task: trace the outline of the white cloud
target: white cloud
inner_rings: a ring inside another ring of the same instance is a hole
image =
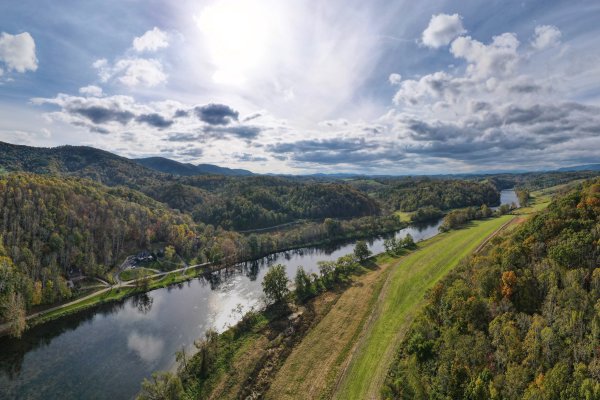
[[[145,32],[142,36],[134,38],[133,43],[133,47],[135,51],[140,52],[148,51],[149,52],[154,52],[162,48],[166,48],[169,44],[168,39],[168,35],[156,27],[152,28],[154,29]]]
[[[452,40],[466,32],[462,24],[462,17],[458,14],[449,15],[447,14],[440,14],[432,16],[428,26],[422,33],[422,42],[426,47],[437,48],[448,45]]]
[[[549,25],[542,25],[536,26],[534,35],[532,38],[531,43],[534,48],[538,50],[543,50],[547,48],[555,46],[559,44],[562,35],[560,30],[557,27]]]
[[[400,74],[396,73],[393,73],[389,75],[389,82],[393,85],[398,85],[400,84],[402,80],[402,76]]]
[[[564,78],[574,76],[569,63],[552,65],[551,73],[541,74],[539,69],[530,67],[540,65],[553,54],[532,53],[525,50],[520,51],[518,37],[513,33],[505,33],[494,37],[488,45],[468,37],[458,37],[451,43],[450,52],[454,57],[466,60],[468,66],[463,70],[451,67],[447,70],[434,72],[415,80],[401,80],[393,102],[399,107],[380,119],[387,126],[386,131],[394,133],[403,143],[403,151],[407,157],[414,154],[420,163],[434,160],[457,163],[463,166],[506,168],[507,163],[539,169],[541,163],[548,164],[547,154],[555,154],[554,162],[593,160],[597,157],[592,149],[600,145],[598,107],[575,102],[570,80]],[[558,42],[559,34],[551,27],[537,28],[536,37],[541,38],[536,48],[549,48]]]
[[[39,65],[36,56],[35,42],[31,35],[27,32],[15,35],[8,34],[4,32],[0,34],[0,62],[3,62],[6,66],[8,70],[13,70],[17,72],[23,73],[27,71],[35,71]]]
[[[103,95],[103,91],[100,87],[93,85],[87,85],[89,86],[82,87],[79,89],[79,93],[83,95],[96,97],[100,97]]]
[[[470,37],[460,37],[453,41],[450,50],[455,57],[465,59],[469,64],[467,70],[473,76],[479,78],[484,78],[492,76],[505,75],[513,71],[518,60],[517,50],[519,42],[515,34],[511,33],[505,33],[498,36],[495,36],[490,44],[486,45]]]
[[[167,81],[167,74],[164,72],[162,64],[157,59],[131,58],[118,59],[112,66],[104,59],[97,60],[93,65],[98,71],[100,79],[104,82],[113,79],[129,87],[151,87],[156,86]]]

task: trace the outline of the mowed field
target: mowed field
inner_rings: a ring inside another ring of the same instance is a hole
[[[427,242],[423,249],[414,252],[400,260],[390,273],[384,289],[385,293],[373,312],[375,316],[373,323],[368,326],[363,338],[352,358],[335,391],[334,398],[343,399],[368,399],[379,398],[379,393],[399,342],[424,300],[424,293],[459,263],[464,258],[474,251],[482,241],[512,219],[514,215],[507,215],[498,218],[482,221],[475,221],[466,228],[439,235]]]
[[[276,375],[265,398],[274,399],[315,399],[322,398],[359,399],[378,398],[380,389],[399,341],[423,302],[425,292],[453,268],[465,257],[475,250],[482,241],[512,219],[515,215],[507,215],[498,218],[473,222],[463,229],[442,234],[419,244],[419,249],[399,259],[391,259],[383,254],[375,260],[380,267],[357,279],[355,285],[343,293],[327,315],[295,348]]]

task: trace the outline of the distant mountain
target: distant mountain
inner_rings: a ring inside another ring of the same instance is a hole
[[[189,163],[182,163],[162,157],[149,157],[147,158],[134,159],[134,161],[148,168],[161,172],[176,175],[189,176],[209,174],[214,174],[230,176],[244,176],[255,175],[251,171],[240,169],[234,169],[208,164],[200,164],[196,165]]]
[[[585,165],[580,165],[561,168],[556,171],[562,172],[575,171],[600,171],[600,164],[587,164]]]
[[[62,174],[92,179],[110,186],[125,185],[134,188],[145,186],[152,182],[165,177],[164,173],[185,176],[216,174],[228,176],[246,176],[254,174],[246,170],[225,168],[207,164],[196,165],[186,164],[160,157],[154,157],[134,160],[119,156],[110,152],[87,146],[62,146],[50,148],[34,147],[0,142],[0,171],[21,171],[42,174]]]
[[[61,174],[89,178],[107,185],[126,185],[134,188],[138,187],[146,181],[152,180],[163,175],[131,160],[103,150],[84,146],[62,146],[50,148],[23,146],[0,142],[0,170],[30,172],[40,174]]]

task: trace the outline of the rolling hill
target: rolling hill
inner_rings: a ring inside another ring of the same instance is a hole
[[[150,157],[146,158],[134,159],[134,161],[148,168],[164,173],[176,175],[189,176],[210,174],[232,176],[244,176],[255,175],[251,171],[240,169],[233,169],[210,164],[200,164],[196,165],[189,163],[182,163],[162,157]]]

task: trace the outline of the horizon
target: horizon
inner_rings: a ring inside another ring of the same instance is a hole
[[[69,145],[69,144],[46,147],[42,146],[30,146],[0,141],[0,144],[5,143],[11,145],[35,148],[52,149],[64,147],[81,147],[104,151],[127,159],[133,161],[155,158],[193,166],[214,166],[227,169],[248,171],[254,175],[284,176],[301,177],[317,176],[334,177],[338,176],[359,177],[428,177],[451,176],[468,176],[491,175],[511,174],[513,175],[535,173],[555,172],[563,169],[584,167],[591,166],[600,166],[600,162],[574,165],[569,165],[553,169],[548,169],[526,170],[520,169],[508,170],[483,170],[471,172],[455,173],[435,173],[393,174],[369,174],[358,172],[323,172],[301,173],[256,172],[245,168],[232,168],[218,164],[204,163],[181,162],[173,159],[161,156],[144,156],[133,158],[127,157],[102,149],[86,145]],[[150,167],[143,165],[145,167],[151,169]]]
[[[170,3],[166,1],[82,3],[78,2],[42,3],[29,0],[5,5],[0,22],[0,141],[37,147],[91,146],[129,158],[158,156],[181,162],[245,169],[264,174],[279,170],[281,175],[339,174],[399,176],[536,172],[599,162],[596,150],[600,147],[600,46],[597,41],[600,4],[590,0],[573,3],[555,1],[425,2],[416,7],[407,2],[342,2],[287,4],[270,0],[259,1],[223,0]]]

